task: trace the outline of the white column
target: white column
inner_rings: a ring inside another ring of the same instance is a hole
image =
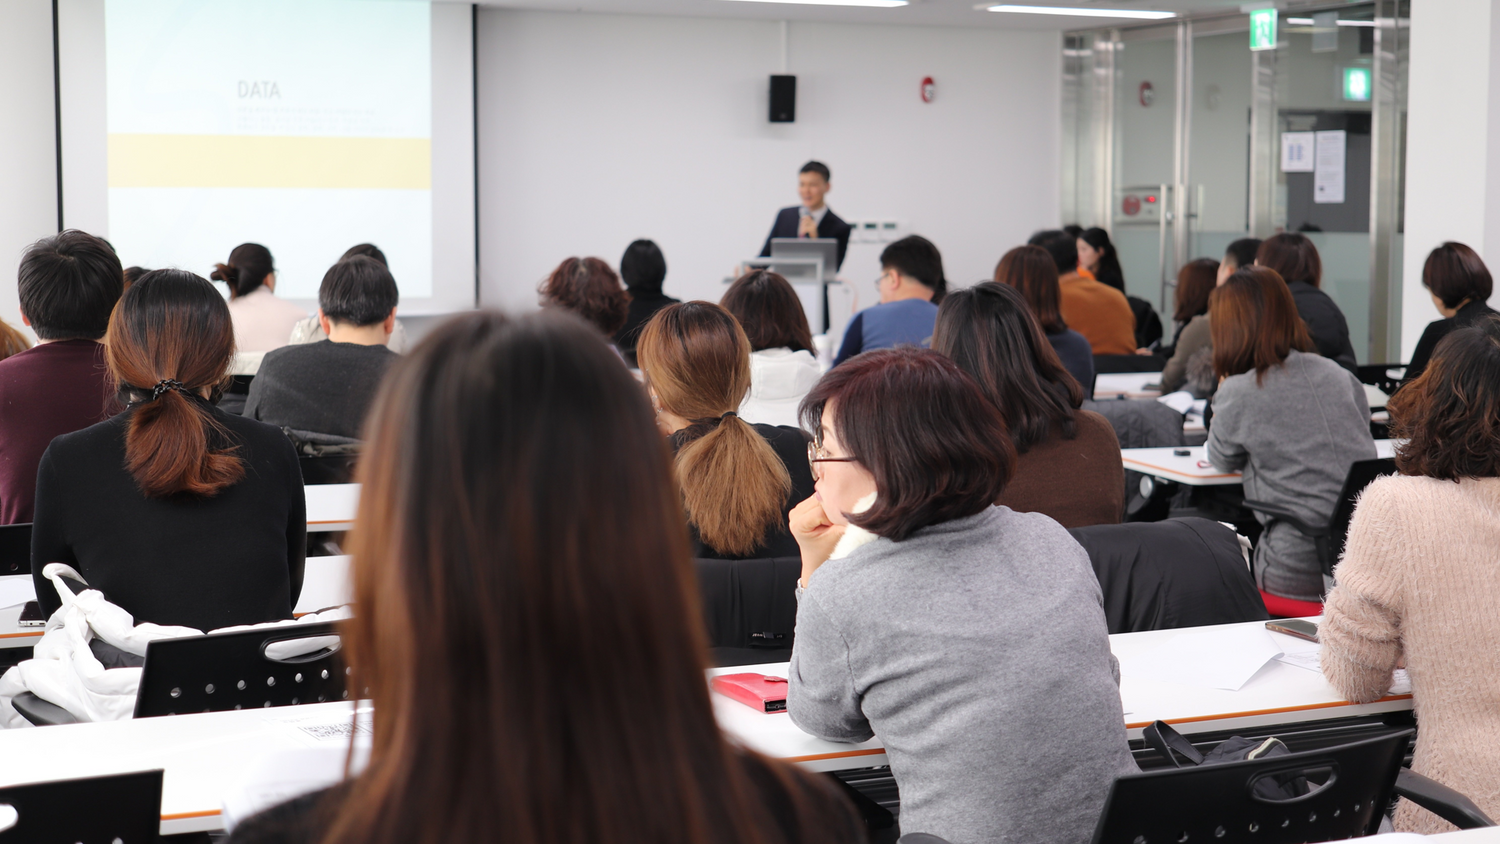
[[[1429,251],[1448,239],[1465,243],[1478,251],[1494,273],[1500,278],[1500,0],[1425,0],[1411,4],[1410,47],[1401,338],[1402,360],[1408,360],[1426,324],[1440,317],[1421,281],[1422,268]]]
[[[48,0],[0,0],[0,80],[0,140],[0,247],[0,317],[17,328],[21,328],[16,287],[16,268],[25,245],[57,231],[57,201],[52,36],[52,3]]]

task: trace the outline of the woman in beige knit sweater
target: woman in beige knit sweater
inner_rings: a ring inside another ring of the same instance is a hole
[[[1491,320],[1454,332],[1441,342],[1427,371],[1397,394],[1390,403],[1394,435],[1410,439],[1396,450],[1400,475],[1376,480],[1360,499],[1320,628],[1322,671],[1332,685],[1352,702],[1369,702],[1388,693],[1393,669],[1403,665],[1410,674],[1419,732],[1412,769],[1466,794],[1491,816],[1500,817],[1500,578],[1500,320]],[[1451,831],[1454,827],[1404,800],[1394,816],[1397,830],[1427,833]]]

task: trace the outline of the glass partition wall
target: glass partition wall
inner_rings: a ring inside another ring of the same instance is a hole
[[[1156,303],[1165,320],[1171,316],[1176,270],[1195,257],[1220,258],[1233,239],[1301,230],[1316,242],[1324,261],[1324,288],[1344,310],[1361,363],[1394,362],[1399,327],[1402,172],[1405,111],[1407,0],[1379,0],[1327,8],[1311,6],[1280,12],[1274,49],[1249,50],[1249,15],[1229,15],[1126,28],[1072,32],[1064,36],[1063,221],[1107,228],[1117,245],[1129,292]]]

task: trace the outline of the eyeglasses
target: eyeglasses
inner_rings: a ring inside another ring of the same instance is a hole
[[[812,476],[815,481],[821,479],[822,471],[818,464],[826,462],[857,462],[855,458],[849,457],[840,458],[827,456],[828,453],[819,442],[811,441],[807,447],[808,460]]]

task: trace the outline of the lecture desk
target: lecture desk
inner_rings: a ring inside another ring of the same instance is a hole
[[[304,487],[307,516],[307,525],[309,533],[347,531],[353,527],[359,497],[360,485],[350,484],[309,485]]]
[[[1098,401],[1120,399],[1133,399],[1156,398],[1162,394],[1160,387],[1161,372],[1141,372],[1139,373],[1106,373],[1096,375],[1093,398]],[[1367,402],[1372,412],[1382,410],[1390,397],[1374,385],[1363,384]]]
[[[287,707],[0,731],[0,758],[27,762],[0,767],[0,786],[156,768],[165,769],[161,832],[170,834],[223,829],[221,806],[248,769],[265,766],[272,754],[302,752],[341,753],[347,739],[311,736],[304,725],[327,725],[347,720],[350,704],[341,702]],[[1341,700],[1319,673],[1272,660],[1238,691],[1212,690],[1123,674],[1121,690],[1127,733],[1134,740],[1151,720],[1164,719],[1186,734],[1224,730],[1251,730],[1410,710],[1410,695],[1391,696],[1370,704],[1357,705]],[[823,741],[801,732],[786,714],[767,715],[716,694],[712,696],[716,716],[727,734],[749,747],[815,771],[851,770],[889,764],[879,739],[853,745]],[[1122,663],[1179,635],[1196,636],[1212,627],[1112,635],[1110,645]],[[708,674],[751,672],[786,675],[786,663],[713,669]],[[305,772],[289,772],[287,776],[308,783]],[[1241,626],[1264,629],[1261,621]]]
[[[1223,473],[1208,465],[1206,447],[1201,445],[1183,448],[1170,447],[1121,449],[1125,469],[1142,473],[1189,486],[1213,486],[1239,484],[1242,479],[1239,472]],[[1387,439],[1375,440],[1378,458],[1389,458],[1394,456],[1394,441]],[[1174,451],[1185,450],[1190,453],[1185,456],[1177,456]]]

